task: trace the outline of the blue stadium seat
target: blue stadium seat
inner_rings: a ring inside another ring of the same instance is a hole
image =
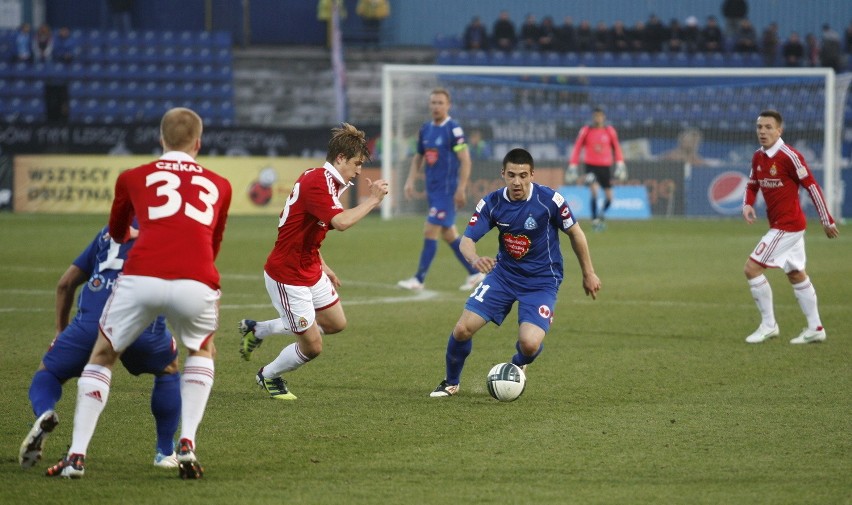
[[[580,63],[580,59],[577,53],[572,52],[568,52],[561,55],[562,66],[571,67],[577,67]]]
[[[544,65],[548,66],[555,67],[561,66],[561,57],[559,53],[551,51],[545,53],[544,58]]]
[[[625,52],[621,52],[616,54],[615,59],[615,64],[619,67],[634,67],[634,61],[630,53]]]
[[[436,59],[436,63],[440,65],[450,65],[454,64],[454,56],[452,51],[444,49],[439,52]]]
[[[487,52],[482,50],[478,50],[473,52],[472,57],[472,64],[477,65],[484,66],[489,64],[489,58]]]
[[[506,53],[502,51],[489,51],[489,64],[493,66],[504,66],[508,65],[508,59]]]
[[[459,65],[471,65],[473,60],[471,53],[467,51],[463,50],[459,50],[455,52],[454,64]]]

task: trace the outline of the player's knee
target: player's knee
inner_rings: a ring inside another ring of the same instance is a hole
[[[793,284],[798,284],[805,281],[807,279],[807,275],[805,271],[801,270],[794,270],[786,273],[789,281]]]
[[[456,325],[453,331],[453,335],[456,341],[464,341],[468,340],[472,338],[475,332],[459,321]]]
[[[163,369],[161,375],[169,375],[177,373],[179,370],[179,364],[177,359],[175,359],[168,365]]]

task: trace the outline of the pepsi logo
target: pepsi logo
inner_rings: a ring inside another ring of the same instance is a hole
[[[716,176],[711,182],[708,188],[708,200],[712,208],[720,214],[731,215],[741,213],[743,198],[748,180],[748,176],[740,172],[732,171],[726,171]]]

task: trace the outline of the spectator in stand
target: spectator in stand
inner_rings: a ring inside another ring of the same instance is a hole
[[[637,21],[632,30],[628,31],[630,35],[631,49],[634,52],[645,52],[647,49],[647,36],[645,27],[645,23],[641,21]]]
[[[685,22],[686,25],[683,30],[683,46],[686,51],[691,54],[699,50],[700,46],[700,39],[701,33],[698,24],[697,18],[694,16],[688,16]]]
[[[701,35],[700,39],[701,45],[701,50],[705,52],[722,52],[724,49],[724,37],[722,32],[718,25],[717,19],[713,16],[708,16],[706,25],[701,31]]]
[[[539,27],[534,14],[527,14],[524,22],[521,27],[520,31],[521,47],[525,50],[538,50]]]
[[[744,53],[757,52],[758,48],[757,38],[757,34],[752,23],[747,19],[742,20],[739,28],[736,33],[734,40],[734,51]]]
[[[494,47],[499,50],[504,51],[511,51],[515,49],[517,42],[517,36],[514,24],[512,22],[508,12],[504,10],[500,12],[499,18],[495,21],[492,32],[494,39]]]
[[[35,62],[49,62],[52,60],[53,50],[53,36],[50,27],[46,24],[40,25],[32,42],[33,48],[33,56]]]
[[[599,21],[594,31],[594,51],[599,53],[611,51],[612,49],[610,34],[610,30],[606,24],[602,21]]]
[[[801,67],[805,59],[805,48],[801,41],[797,32],[792,32],[782,48],[782,54],[784,61],[784,65],[788,67]]]
[[[492,153],[491,146],[483,138],[482,131],[475,129],[471,131],[468,140],[468,148],[470,152],[471,159],[476,160],[487,160],[492,158]]]
[[[653,53],[658,53],[662,51],[666,42],[669,38],[669,34],[666,27],[655,14],[651,14],[645,27],[646,41],[646,50]]]
[[[545,16],[542,20],[541,24],[539,27],[539,32],[538,45],[540,50],[545,51],[553,51],[557,49],[557,39],[556,34],[557,30],[553,22],[553,18],[550,16]]]
[[[78,47],[77,42],[71,35],[69,28],[65,27],[60,28],[54,41],[53,56],[54,61],[65,63],[69,63],[75,60],[78,52]]]
[[[485,27],[478,16],[474,16],[466,28],[463,37],[463,47],[467,50],[471,51],[488,49],[488,35]]]
[[[805,45],[806,49],[805,56],[805,66],[814,67],[820,66],[820,49],[818,41],[815,35],[811,33],[808,33],[805,38]]]
[[[610,38],[612,50],[618,53],[628,52],[631,50],[629,33],[627,31],[622,20],[616,20],[611,31]]]
[[[824,24],[820,51],[819,56],[820,66],[833,68],[838,73],[842,72],[845,66],[844,56],[841,44],[841,39],[839,34],[831,28],[829,24]]]
[[[852,53],[852,22],[851,20],[845,31],[845,47],[847,53]]]
[[[563,23],[557,30],[557,46],[559,51],[564,52],[572,52],[577,50],[576,42],[576,29],[573,22],[573,18],[570,16],[564,16]]]
[[[577,51],[582,52],[590,52],[594,50],[594,35],[591,23],[587,20],[582,20],[578,28],[576,33]]]
[[[769,67],[774,67],[777,63],[777,57],[779,53],[779,39],[777,23],[773,22],[767,26],[762,35],[760,49],[763,56],[764,64]]]
[[[32,62],[33,58],[32,45],[33,40],[31,30],[31,25],[28,23],[22,23],[15,35],[15,62]]]
[[[731,38],[735,37],[741,25],[742,21],[747,18],[748,10],[748,5],[746,0],[724,0],[722,6],[722,14],[725,19],[726,25],[726,35]]]
[[[685,46],[683,28],[680,24],[677,18],[671,18],[668,29],[668,40],[666,44],[666,49],[672,53],[678,53],[682,52]]]

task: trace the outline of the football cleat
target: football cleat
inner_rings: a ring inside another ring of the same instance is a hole
[[[758,328],[758,329],[746,338],[746,342],[751,344],[760,343],[764,342],[779,335],[780,331],[777,324],[771,328],[764,326],[762,323]]]
[[[251,358],[251,353],[263,343],[263,339],[258,339],[254,334],[254,332],[257,322],[249,319],[242,319],[237,326],[242,336],[240,347],[240,354],[244,360],[249,361]]]
[[[269,394],[271,398],[282,400],[294,400],[298,398],[288,390],[286,381],[282,377],[266,378],[262,375],[263,369],[261,367],[256,376],[256,383]]]
[[[824,328],[820,326],[817,330],[804,329],[798,336],[790,340],[790,344],[798,344],[819,343],[825,341],[827,337]]]
[[[82,477],[85,472],[85,456],[81,454],[69,454],[61,460],[55,465],[47,469],[45,475],[52,477],[60,476],[63,478],[77,479]]]
[[[413,277],[408,279],[399,281],[397,284],[398,287],[409,290],[416,291],[422,290],[424,288],[424,284],[415,277]]]
[[[48,410],[42,414],[37,418],[28,434],[20,446],[19,457],[19,463],[22,468],[28,469],[35,465],[41,459],[46,439],[51,432],[55,429],[59,422],[57,414],[52,410]]]
[[[470,291],[477,287],[479,284],[485,277],[484,273],[477,272],[468,276],[463,284],[459,288],[460,291]]]
[[[460,386],[459,384],[453,385],[449,384],[445,378],[436,388],[435,390],[430,393],[430,397],[447,397],[455,395],[459,390]]]
[[[153,465],[160,468],[177,468],[179,465],[176,453],[174,452],[168,455],[165,455],[158,451],[154,458]]]
[[[203,468],[198,461],[195,455],[192,442],[186,438],[179,440],[177,458],[180,479],[189,480],[201,479],[203,476]]]

